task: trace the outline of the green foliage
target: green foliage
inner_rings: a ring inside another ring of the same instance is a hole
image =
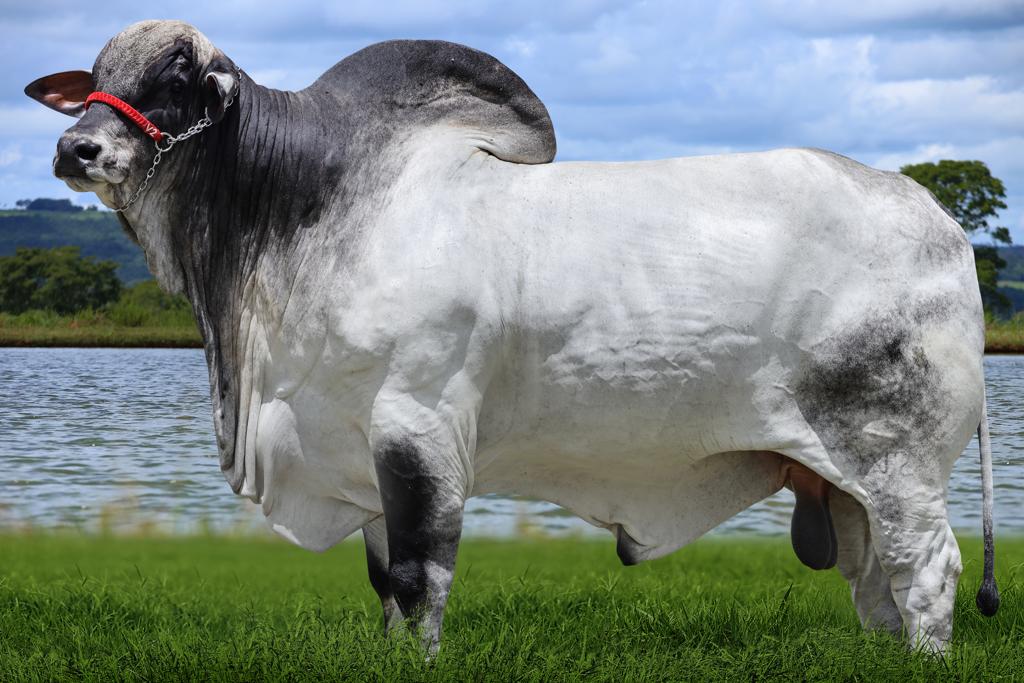
[[[944,659],[913,651],[890,635],[862,632],[846,584],[835,570],[815,573],[798,564],[786,539],[754,540],[727,538],[703,540],[666,558],[628,568],[618,565],[612,541],[525,539],[498,541],[469,539],[461,545],[440,655],[428,662],[407,636],[383,637],[379,604],[367,580],[362,544],[348,541],[321,555],[269,540],[232,537],[144,538],[26,535],[0,537],[0,680],[131,680],[548,681],[696,681],[799,680],[986,681],[1019,679],[1024,671],[1022,596],[1015,579],[1024,558],[1024,543],[1002,539],[996,571],[1003,588],[1003,606],[992,620],[981,617],[973,603],[980,571],[981,546],[976,540],[961,543],[966,566],[957,595],[953,646]]]
[[[181,295],[168,295],[161,290],[155,281],[149,280],[135,285],[124,292],[119,301],[109,307],[107,312],[110,319],[116,324],[128,327],[154,326],[187,327],[194,327],[194,320],[190,303]]]
[[[9,326],[20,326],[24,327],[33,326],[52,326],[61,324],[64,320],[63,316],[51,310],[47,310],[31,309],[15,315],[0,313],[4,320],[4,323]]]
[[[13,255],[18,247],[30,247],[49,248],[68,245],[79,246],[83,255],[118,262],[118,276],[125,284],[133,284],[151,277],[140,247],[132,241],[122,228],[115,214],[108,211],[87,211],[71,212],[49,211],[10,210],[0,212],[0,256]]]
[[[900,171],[930,190],[943,205],[948,208],[966,232],[971,233],[978,231],[990,234],[993,240],[1007,244],[1011,241],[1007,227],[991,228],[987,219],[995,217],[1000,209],[1005,209],[1005,188],[1001,180],[992,176],[986,164],[980,161],[942,160],[936,163],[930,162],[903,166]]]
[[[201,341],[190,305],[184,297],[167,295],[160,290],[154,281],[146,281],[123,291],[118,301],[98,309],[87,308],[72,314],[62,315],[50,310],[31,309],[17,314],[0,312],[0,346],[92,346],[115,347],[200,347]]]
[[[1024,353],[1024,312],[1007,319],[1001,319],[990,313],[986,313],[986,353]],[[1021,289],[1016,291],[1023,293]]]
[[[90,257],[80,256],[78,247],[67,246],[51,249],[19,248],[13,256],[0,257],[0,310],[16,314],[32,309],[48,310],[68,315],[87,308],[99,308],[117,299],[121,290],[121,285],[115,274],[117,265],[112,261],[96,261]]]
[[[15,204],[28,210],[37,211],[79,212],[83,210],[82,207],[74,204],[68,199],[37,198],[33,200],[20,200]]]
[[[983,302],[985,309],[1005,316],[1013,313],[1014,308],[1013,301],[999,289],[1000,270],[1008,264],[1002,259],[998,250],[994,246],[974,245],[976,271]]]
[[[1001,180],[992,176],[986,164],[980,161],[952,160],[941,160],[936,163],[930,162],[903,166],[900,171],[930,190],[949,211],[968,234],[979,232],[988,234],[995,243],[1011,244],[1011,239],[1007,227],[991,227],[987,219],[995,217],[1000,209],[1005,209],[1005,188]],[[1000,258],[996,248],[975,245],[975,261],[983,302],[986,309],[1007,315],[1013,312],[1013,302],[998,289],[999,270],[1008,264]]]

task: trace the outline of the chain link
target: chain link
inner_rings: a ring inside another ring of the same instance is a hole
[[[141,185],[123,206],[113,209],[117,212],[123,212],[139,199],[147,188],[156,171],[157,167],[161,162],[162,155],[171,150],[174,145],[200,133],[205,129],[213,125],[213,121],[209,118],[208,110],[204,110],[204,116],[184,132],[177,136],[164,134],[167,143],[165,147],[161,147],[159,141],[153,140],[157,151]],[[229,98],[225,106],[225,112],[233,103],[235,98]]]

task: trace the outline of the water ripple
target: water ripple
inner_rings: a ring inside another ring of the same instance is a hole
[[[0,476],[0,527],[73,526],[89,529],[130,529],[144,524],[170,531],[187,532],[203,528],[230,529],[263,527],[258,507],[231,494],[220,472],[213,435],[205,361],[201,351],[190,349],[0,349],[0,457],[5,465]],[[1024,390],[1024,356],[992,356],[985,363],[993,445],[997,529],[1019,533],[1024,529],[1024,477],[1017,476],[1024,464],[1024,427],[1020,398]],[[507,535],[535,530],[556,535],[602,533],[552,504],[519,498],[483,495],[468,502],[465,520],[467,534]],[[980,533],[980,488],[976,442],[972,442],[955,466],[950,484],[949,509],[954,528]],[[719,526],[716,533],[780,534],[788,531],[793,495],[785,490]]]

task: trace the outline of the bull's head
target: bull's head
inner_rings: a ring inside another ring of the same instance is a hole
[[[152,138],[125,114],[100,102],[85,103],[90,93],[103,92],[128,104],[159,129],[170,134],[180,134],[206,114],[215,123],[221,120],[230,101],[238,94],[239,76],[235,65],[194,27],[178,21],[145,21],[130,26],[109,41],[98,56],[92,71],[68,71],[40,78],[27,86],[24,92],[48,107],[80,119],[60,137],[53,163],[54,174],[77,192],[94,191],[106,206],[120,210],[136,199],[157,151]],[[128,234],[142,245],[151,270],[166,290],[179,293],[185,286],[172,254],[170,228],[165,221],[140,220],[143,210],[151,217],[161,204],[163,190],[173,182],[178,160],[163,160],[158,177],[134,207],[119,214]]]
[[[60,137],[53,163],[54,174],[76,191],[93,191],[110,208],[120,208],[141,183],[156,151],[152,141],[139,127],[110,107],[96,103],[86,107],[86,97],[94,91],[105,92],[131,105],[160,129],[173,134],[182,132],[207,112],[215,123],[223,116],[226,105],[238,89],[238,77],[234,65],[199,32],[188,24],[172,21],[145,21],[130,26],[108,42],[98,56],[92,71],[67,71],[38,79],[25,87],[26,94],[51,108],[80,119]]]

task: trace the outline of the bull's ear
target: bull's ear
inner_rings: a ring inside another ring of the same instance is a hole
[[[71,116],[80,117],[84,114],[86,97],[94,90],[91,72],[85,71],[68,71],[54,74],[37,79],[28,85],[24,90],[25,94],[52,109]]]
[[[239,87],[239,78],[237,68],[226,56],[218,54],[212,61],[203,77],[204,98],[208,115],[214,123],[218,122],[222,119],[229,104],[237,99]]]

